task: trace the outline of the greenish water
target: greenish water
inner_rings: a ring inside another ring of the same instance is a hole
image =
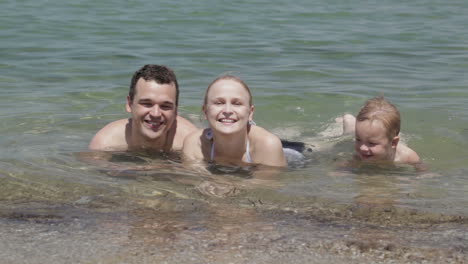
[[[467,257],[468,177],[468,30],[468,2],[454,0],[378,1],[177,1],[14,1],[0,1],[0,179],[0,257],[8,263],[77,263],[151,263],[155,261],[171,263],[247,263],[282,263],[286,260],[299,263],[367,263],[399,261],[461,262]],[[272,181],[252,181],[241,171],[206,177],[183,168],[176,158],[147,155],[115,158],[113,163],[119,169],[105,169],[82,160],[93,134],[108,122],[125,117],[124,105],[130,79],[135,70],[147,63],[166,64],[176,71],[181,89],[179,113],[202,127],[199,115],[204,91],[212,79],[225,72],[238,74],[253,90],[256,123],[287,139],[325,144],[338,143],[337,147],[321,152],[312,152],[305,163],[293,165]],[[383,94],[397,105],[402,115],[402,135],[429,166],[429,174],[421,175],[408,168],[353,171],[342,174],[333,161],[351,154],[350,142],[335,139],[334,119],[346,112],[355,114],[366,99]],[[138,169],[142,164],[154,169]]]

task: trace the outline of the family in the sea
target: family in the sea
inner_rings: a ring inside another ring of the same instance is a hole
[[[199,129],[186,119],[178,115],[179,86],[174,71],[163,65],[145,65],[133,74],[125,108],[130,114],[131,118],[118,120],[110,123],[96,133],[89,145],[89,149],[103,151],[152,150],[168,152],[181,150],[184,162],[191,163],[209,161],[221,164],[258,164],[284,168],[287,164],[285,153],[291,151],[284,148],[281,140],[275,135],[253,122],[254,108],[251,92],[246,83],[236,76],[224,75],[217,78],[206,89],[202,110],[210,127]],[[411,164],[415,165],[421,162],[418,154],[400,141],[400,114],[396,107],[383,97],[376,97],[367,101],[356,117],[349,114],[343,115],[343,134],[355,133],[355,159],[365,162],[381,162]]]

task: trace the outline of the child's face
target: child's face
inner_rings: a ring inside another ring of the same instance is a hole
[[[393,161],[394,159],[396,148],[398,141],[398,137],[393,138],[392,140],[388,138],[386,133],[387,131],[383,124],[380,120],[367,120],[363,121],[356,121],[355,138],[355,150],[357,155],[360,160],[367,161]]]

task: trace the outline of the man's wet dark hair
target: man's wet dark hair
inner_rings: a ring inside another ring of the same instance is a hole
[[[179,88],[177,80],[174,71],[168,67],[163,65],[147,64],[135,72],[131,80],[129,92],[129,97],[132,102],[136,93],[136,84],[141,77],[146,81],[154,81],[159,84],[169,84],[174,83],[176,90],[176,106],[178,106],[179,92]]]

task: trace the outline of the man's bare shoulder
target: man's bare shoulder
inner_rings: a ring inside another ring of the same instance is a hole
[[[198,129],[194,124],[186,119],[180,116],[177,116],[177,132],[185,137],[194,131]]]
[[[184,148],[187,147],[195,146],[196,147],[200,147],[202,142],[202,137],[205,132],[205,129],[201,129],[195,128],[195,130],[191,130],[193,131],[185,138],[184,143]]]
[[[120,120],[114,121],[110,123],[105,126],[95,134],[88,147],[89,149],[94,150],[111,151],[124,150],[128,150],[128,144],[126,140],[126,127],[130,121],[127,119],[122,119]]]
[[[175,137],[172,144],[171,150],[175,151],[179,151],[182,149],[185,138],[188,136],[197,129],[191,122],[184,118],[180,116],[177,116],[177,122],[175,134]]]
[[[185,135],[189,134],[194,131],[197,130],[197,127],[191,123],[191,122],[184,118],[180,116],[177,116],[177,132]]]

